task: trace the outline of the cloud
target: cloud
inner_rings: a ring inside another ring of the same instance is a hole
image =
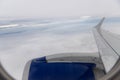
[[[83,34],[75,35],[64,36],[50,35],[35,36],[34,38],[32,35],[31,40],[29,36],[29,38],[24,38],[17,40],[19,39],[12,40],[15,38],[7,40],[3,41],[6,42],[8,42],[1,46],[0,45],[0,53],[2,53],[1,57],[0,58],[3,65],[8,72],[14,77],[18,80],[21,80],[24,67],[27,61],[37,57],[40,57],[53,54],[61,53],[78,52],[82,53],[83,52],[88,52],[92,53],[93,52],[97,52],[97,48],[94,40],[91,35],[84,33]],[[5,47],[3,48],[5,49],[1,49],[1,48]]]
[[[27,61],[28,61],[34,58],[49,55],[60,53],[79,52],[90,52],[90,53],[98,51],[91,31],[89,31],[94,24],[87,24],[89,25],[84,24],[78,25],[81,23],[81,19],[80,21],[76,20],[66,20],[62,22],[60,19],[60,23],[58,20],[56,24],[46,25],[44,27],[45,29],[40,29],[43,28],[43,27],[39,26],[30,27],[30,25],[20,28],[21,30],[25,30],[25,32],[19,33],[10,34],[11,33],[20,29],[15,27],[9,28],[5,28],[5,30],[4,32],[3,29],[1,30],[2,36],[1,34],[0,41],[0,59],[2,63],[2,64],[8,72],[9,73],[16,79],[19,80],[21,80],[24,67]],[[4,33],[7,32],[9,32],[9,34],[8,34]],[[26,30],[24,29],[25,27],[26,29]]]
[[[34,22],[28,23],[26,25],[24,21],[25,26],[23,27],[19,26],[10,28],[12,27],[1,29],[0,34],[3,34],[1,35],[0,36],[0,59],[3,65],[8,72],[9,73],[16,79],[19,80],[21,80],[24,67],[27,61],[28,61],[34,58],[49,55],[60,53],[77,52],[85,52],[89,53],[96,52],[98,51],[94,38],[91,31],[92,27],[96,25],[99,22],[94,21],[94,20],[89,23],[84,23],[88,21],[85,21],[86,17],[83,17],[83,20],[79,19],[72,20],[66,19],[62,20],[54,20],[49,22],[44,25],[40,26]],[[107,28],[103,28],[112,31],[113,29],[115,33],[116,28],[118,32],[120,35],[119,30],[120,28],[118,28],[120,24],[116,23],[118,24],[105,24],[102,26]],[[11,34],[10,33],[14,33],[12,32],[17,31],[15,32],[17,33]],[[6,31],[8,33],[10,34],[6,34]],[[23,30],[21,33],[20,30]],[[117,27],[112,27],[115,26]],[[55,21],[55,23],[53,22]],[[17,24],[19,24],[18,22]],[[109,29],[108,27],[109,25]],[[50,25],[47,25],[48,24]]]

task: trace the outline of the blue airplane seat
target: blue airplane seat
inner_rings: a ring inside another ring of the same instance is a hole
[[[86,63],[72,62],[73,63],[67,62],[61,62],[57,63],[59,62],[47,63],[47,62],[45,57],[41,58],[32,60],[29,72],[28,79],[31,80],[95,80],[94,76],[93,69],[95,66],[95,64],[93,63]]]

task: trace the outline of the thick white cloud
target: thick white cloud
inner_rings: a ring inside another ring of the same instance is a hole
[[[97,48],[91,31],[90,28],[96,24],[84,24],[80,23],[82,22],[86,19],[85,17],[81,19],[77,18],[79,19],[71,20],[60,20],[54,22],[54,21],[50,23],[46,23],[46,25],[42,25],[41,27],[39,22],[39,26],[33,22],[27,25],[21,26],[18,28],[16,28],[20,26],[15,27],[11,27],[11,23],[9,26],[7,25],[2,26],[3,29],[0,29],[1,30],[0,35],[0,60],[5,69],[17,80],[21,80],[24,67],[27,61],[37,57],[42,57],[48,55],[60,53],[79,52],[84,52],[90,53],[97,52]],[[21,34],[21,30],[23,31]],[[26,31],[25,29],[26,27]],[[45,31],[44,29],[45,27]]]
[[[25,23],[20,22],[16,23],[9,23],[5,25],[1,25],[0,28],[3,28],[1,29],[0,30],[0,60],[5,69],[17,80],[21,80],[24,67],[27,61],[37,57],[42,57],[48,55],[59,53],[79,52],[96,53],[98,50],[93,36],[91,31],[92,27],[96,25],[99,21],[100,20],[94,22],[93,24],[89,23],[89,17],[83,17],[80,19],[81,18],[73,19],[56,19],[47,23],[30,22],[29,23],[23,22]],[[119,23],[114,24],[112,23],[105,23],[107,24],[103,24],[103,28],[118,34],[120,34],[120,32]],[[43,21],[41,20],[37,20],[41,22]],[[48,21],[49,21],[49,19],[45,19]],[[91,17],[90,20],[92,19]],[[88,24],[87,22],[88,19]]]
[[[120,10],[119,1],[117,0],[1,0],[0,7],[0,16],[3,17],[57,17],[74,16],[120,16]]]
[[[9,38],[5,40],[4,38],[3,44],[5,45],[0,46],[0,53],[2,53],[1,57],[0,58],[2,63],[5,68],[15,79],[20,80],[21,80],[23,72],[24,67],[27,61],[37,57],[42,57],[48,55],[60,53],[78,52],[82,53],[83,52],[89,53],[93,53],[97,52],[97,48],[94,40],[92,35],[90,35],[87,33],[82,33],[84,34],[74,35],[65,36],[51,35],[44,35],[28,37],[23,39],[17,38],[12,38],[14,39]],[[1,45],[2,43],[2,42],[0,43]],[[2,41],[1,39],[0,41]]]

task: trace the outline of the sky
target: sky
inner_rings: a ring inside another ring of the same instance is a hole
[[[0,17],[3,18],[9,17],[16,18],[36,18],[41,17],[39,18],[44,17],[46,18],[50,17],[48,18],[59,17],[72,17],[89,16],[120,16],[120,1],[118,0],[0,0]]]

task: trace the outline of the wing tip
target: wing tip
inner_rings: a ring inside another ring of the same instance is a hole
[[[103,23],[105,19],[105,18],[104,16],[101,20],[95,27],[97,30],[100,30]]]

